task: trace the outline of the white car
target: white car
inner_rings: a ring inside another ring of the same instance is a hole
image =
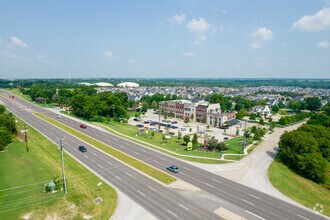
[[[179,128],[177,128],[181,131],[187,131],[187,129],[183,127]]]

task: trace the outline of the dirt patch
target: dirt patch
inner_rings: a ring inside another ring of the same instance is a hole
[[[19,218],[24,220],[28,220],[32,219],[32,216],[33,212],[29,212],[24,214]]]

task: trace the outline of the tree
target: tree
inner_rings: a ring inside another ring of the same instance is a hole
[[[154,111],[156,111],[158,107],[158,103],[156,101],[152,101],[152,104],[151,105]]]
[[[280,108],[276,105],[274,105],[273,107],[272,105],[272,110],[274,113],[278,113]]]
[[[196,132],[193,136],[192,143],[195,149],[198,145],[198,138]]]
[[[322,106],[320,99],[316,97],[307,97],[309,98],[305,98],[305,100],[304,100],[307,106],[306,105],[306,109],[311,110],[309,111],[314,111],[318,109]]]
[[[0,114],[3,114],[6,110],[6,108],[2,105],[0,105]]]
[[[329,103],[322,108],[322,109],[327,116],[330,116],[330,103]]]
[[[181,139],[182,135],[182,132],[180,131],[178,131],[178,139]]]
[[[256,115],[253,113],[251,113],[249,119],[252,120],[256,120]]]
[[[262,117],[260,117],[259,123],[260,125],[264,125],[264,121]]]
[[[242,108],[243,109],[240,109],[236,115],[237,120],[238,119],[242,119],[244,116],[248,115],[248,113],[246,109]]]
[[[7,145],[11,143],[11,133],[7,128],[3,126],[4,127],[0,127],[0,151],[2,151]]]
[[[186,145],[190,142],[190,136],[189,135],[185,135],[183,138],[184,141]]]
[[[190,118],[192,119],[190,120],[194,120],[194,114],[191,114]]]

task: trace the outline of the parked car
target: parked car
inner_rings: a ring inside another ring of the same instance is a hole
[[[142,123],[146,124],[150,124],[152,122],[149,120],[147,120]]]
[[[136,126],[140,128],[144,127],[144,125],[142,124],[137,124]]]
[[[81,128],[86,129],[87,127],[87,125],[85,124],[81,124],[80,126]]]
[[[137,118],[132,119],[135,121],[141,121]]]
[[[149,127],[149,130],[156,131],[157,131],[157,128],[153,127]]]
[[[172,125],[171,126],[172,129],[177,129],[179,127]]]
[[[79,146],[78,150],[79,148],[79,151],[83,152],[87,152],[87,150],[85,146]]]
[[[159,131],[157,128],[157,132],[162,133],[164,131],[160,129],[159,128]]]
[[[167,170],[171,171],[175,173],[178,173],[179,172],[179,168],[177,166],[173,165],[170,166],[169,167],[168,165]]]
[[[153,121],[149,124],[152,125],[158,125],[158,122],[154,121]]]
[[[183,127],[179,128],[177,128],[181,131],[187,131],[187,129]]]
[[[174,137],[175,133],[173,132],[169,132],[169,135],[173,135]]]
[[[177,124],[179,122],[175,121],[172,121],[171,124]]]
[[[224,140],[228,140],[229,138],[228,137],[224,137]]]

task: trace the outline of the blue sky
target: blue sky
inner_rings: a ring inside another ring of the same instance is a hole
[[[104,1],[72,0],[68,1],[56,0],[32,0],[28,1],[0,0],[0,78],[19,78],[116,77],[147,77],[224,78],[330,78],[330,0],[176,0]]]

